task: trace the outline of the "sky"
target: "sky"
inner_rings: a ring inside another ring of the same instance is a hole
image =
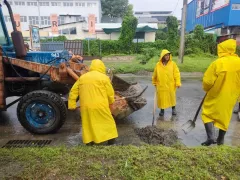
[[[183,6],[183,0],[129,0],[130,3],[134,5],[134,11],[174,11],[173,14],[175,16],[179,19],[181,19],[181,10]],[[189,0],[190,3],[191,0]]]

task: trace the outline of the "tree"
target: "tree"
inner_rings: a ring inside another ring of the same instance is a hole
[[[133,16],[134,15],[128,16],[126,15],[123,20],[122,25],[120,37],[119,39],[121,44],[124,49],[129,50],[133,42],[134,36],[135,36],[138,23],[138,22],[137,18]]]
[[[167,36],[168,34],[167,42],[169,49],[172,53],[176,53],[178,52],[179,42],[179,35],[178,26],[178,22],[177,18],[173,16],[169,16],[166,21],[167,21]]]
[[[124,17],[124,16],[128,10],[129,1],[127,0],[101,0],[102,9],[103,13],[103,15],[106,15],[112,18],[115,17]]]
[[[127,8],[127,10],[125,14],[125,16],[133,16],[133,5],[131,4],[129,4]]]

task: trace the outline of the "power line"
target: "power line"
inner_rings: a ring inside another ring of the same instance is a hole
[[[172,10],[172,14],[174,14],[178,6],[180,0],[178,0],[176,5],[173,11]]]

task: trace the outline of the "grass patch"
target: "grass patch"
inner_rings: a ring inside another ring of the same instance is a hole
[[[143,146],[139,147],[131,146],[101,147],[102,146],[93,147],[79,146],[79,147],[68,149],[64,147],[56,148],[36,148],[14,149],[10,150],[6,149],[0,149],[0,174],[3,175],[0,179],[83,179],[165,179],[222,179],[239,179],[240,175],[240,148],[230,147],[195,148],[173,147],[171,148],[159,146]],[[7,173],[1,172],[12,164],[21,164],[21,170],[16,174],[16,169]]]
[[[131,62],[107,62],[109,61],[104,62],[107,67],[112,67],[114,68],[116,73],[136,73],[140,71],[144,71],[153,72],[154,70],[154,68],[159,59],[156,55],[155,57],[154,57],[148,61],[148,63],[144,65],[140,64],[136,59]],[[184,63],[182,64],[178,64],[178,66],[181,72],[205,72],[208,67],[216,58],[217,57],[212,57],[186,56],[184,59]],[[176,63],[177,61],[177,57],[173,57],[173,59]]]

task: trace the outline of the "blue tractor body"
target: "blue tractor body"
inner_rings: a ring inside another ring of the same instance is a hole
[[[49,52],[35,51],[31,51],[27,52],[27,55],[23,58],[24,60],[34,62],[43,64],[47,64],[53,60],[54,59],[58,58],[58,60],[56,60],[55,65],[57,65],[66,60],[70,59],[71,57],[67,50],[60,50],[62,51]],[[1,45],[4,52],[6,56],[14,58],[16,58],[16,53],[12,42],[9,36],[6,24],[5,23],[2,9],[2,5],[0,5],[0,17],[2,32],[3,33],[0,38],[2,38],[0,41],[0,45]]]

